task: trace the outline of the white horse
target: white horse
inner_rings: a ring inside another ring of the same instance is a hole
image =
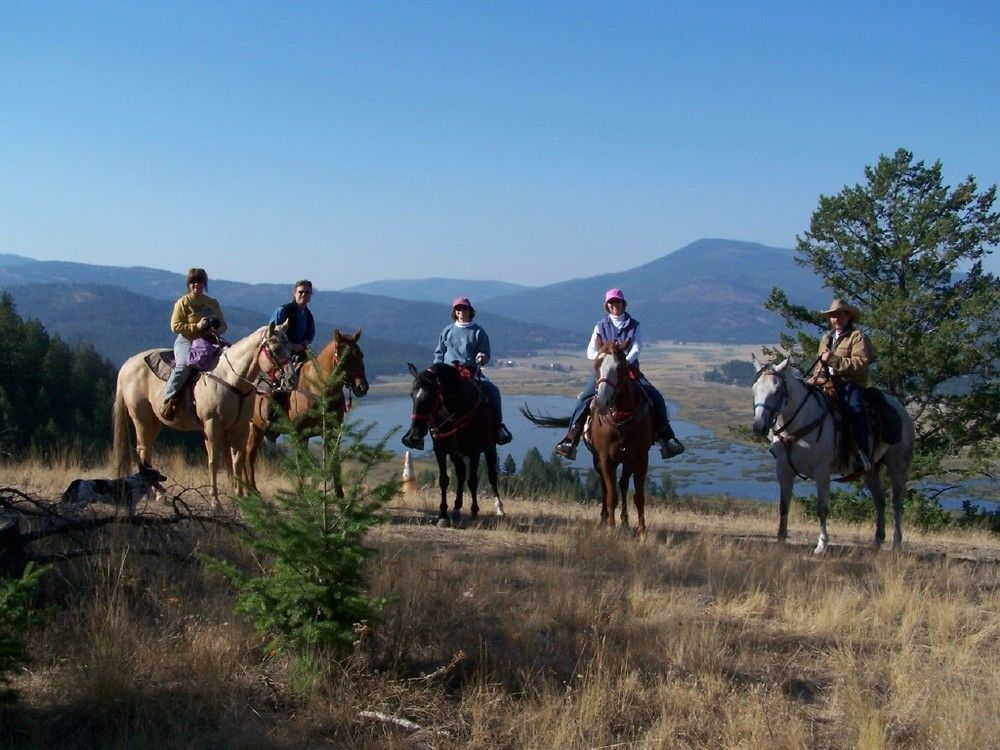
[[[759,368],[752,389],[754,401],[753,433],[759,437],[769,433],[772,441],[770,450],[776,461],[776,473],[780,488],[780,519],[777,537],[783,542],[787,537],[787,517],[796,475],[815,480],[820,531],[815,554],[825,552],[829,539],[827,528],[828,500],[832,473],[847,475],[851,473],[851,466],[843,464],[838,444],[839,428],[825,396],[818,388],[804,381],[800,373],[785,360],[776,365],[769,363],[762,366],[754,359],[754,366]],[[898,550],[902,541],[901,520],[907,475],[912,458],[915,436],[913,420],[899,401],[891,395],[884,394],[885,401],[897,414],[902,426],[900,440],[890,445],[873,433],[872,469],[863,479],[873,498],[876,512],[875,546],[880,547],[885,540],[885,497],[880,475],[883,465],[887,469],[891,485],[894,520],[893,548]]]
[[[225,460],[237,493],[242,494],[243,465],[254,401],[262,377],[273,384],[291,377],[290,354],[286,332],[287,324],[265,326],[223,350],[215,367],[201,374],[192,390],[187,386],[181,391],[175,416],[167,421],[161,417],[159,407],[163,400],[164,383],[147,363],[146,357],[162,350],[149,350],[130,357],[119,370],[113,414],[114,439],[113,458],[120,477],[131,473],[132,455],[128,431],[129,418],[135,429],[139,462],[152,463],[152,445],[164,424],[181,431],[204,431],[211,485],[213,511],[220,510],[217,477],[220,461]]]

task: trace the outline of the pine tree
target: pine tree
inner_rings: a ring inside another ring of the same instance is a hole
[[[363,443],[372,426],[358,432],[329,414],[325,397],[318,400],[313,410],[320,421],[321,450],[311,452],[308,438],[290,429],[290,452],[285,461],[285,472],[295,489],[279,491],[273,501],[255,493],[236,501],[246,518],[247,530],[240,537],[264,567],[263,572],[246,573],[225,561],[209,560],[208,565],[226,575],[237,585],[237,610],[252,621],[257,631],[269,638],[272,649],[306,657],[320,650],[341,651],[351,646],[355,638],[354,626],[371,618],[385,602],[367,595],[363,567],[374,551],[363,543],[372,526],[383,521],[380,510],[399,490],[399,481],[392,480],[369,488],[365,485],[373,468],[386,459],[385,438],[373,449]],[[345,495],[338,498],[333,477],[344,475]]]

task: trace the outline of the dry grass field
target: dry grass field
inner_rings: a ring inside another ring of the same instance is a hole
[[[362,630],[354,653],[327,665],[319,682],[306,685],[287,660],[268,655],[245,621],[232,614],[233,591],[192,562],[135,552],[152,540],[114,531],[106,533],[112,554],[56,565],[44,594],[52,609],[45,627],[27,636],[33,662],[15,677],[22,704],[0,717],[0,742],[9,747],[248,748],[330,747],[474,748],[980,748],[1000,746],[1000,539],[982,534],[927,535],[907,530],[902,554],[875,553],[866,546],[872,529],[832,524],[833,551],[820,560],[811,556],[816,524],[793,513],[790,544],[775,544],[773,507],[712,499],[649,509],[650,533],[646,541],[596,528],[597,508],[542,499],[508,501],[508,519],[483,518],[460,529],[439,529],[430,523],[438,494],[431,488],[398,498],[369,541],[378,551],[369,568],[372,591],[390,598],[381,618]],[[5,469],[5,480],[45,497],[55,497],[78,467],[25,464]],[[193,526],[176,531],[169,544],[176,550],[238,553],[228,533]],[[173,456],[162,461],[173,481],[196,487],[204,471]],[[282,482],[267,466],[269,492]]]
[[[24,748],[485,748],[1000,748],[1000,538],[980,532],[921,533],[905,526],[902,553],[876,552],[868,546],[874,529],[831,521],[831,550],[822,559],[811,556],[818,525],[793,506],[787,545],[775,543],[776,508],[727,498],[691,498],[647,509],[648,538],[597,528],[598,508],[547,498],[508,498],[506,519],[485,516],[456,530],[435,527],[438,491],[430,487],[397,498],[368,541],[377,551],[368,568],[372,593],[389,599],[379,619],[360,628],[354,652],[322,666],[320,679],[307,680],[291,660],[269,654],[248,623],[234,613],[232,587],[201,569],[194,553],[222,554],[250,564],[227,530],[183,523],[165,536],[111,527],[97,541],[109,553],[54,565],[42,592],[50,613],[44,626],[26,635],[32,662],[14,676],[20,705],[0,713],[0,746]],[[720,430],[749,420],[748,391],[703,382],[704,369],[750,353],[748,348],[653,345],[643,363],[649,377],[682,406],[683,418]],[[575,393],[586,376],[586,358],[576,353],[535,358],[489,372],[505,393]],[[109,466],[82,466],[71,455],[61,460],[2,465],[1,485],[53,500],[75,476],[110,476]],[[168,453],[155,461],[189,500],[205,492],[205,467]],[[272,458],[258,475],[265,496],[286,485]],[[409,381],[380,382],[383,392],[408,391]],[[549,361],[575,368],[568,374],[531,366]],[[163,516],[167,509],[146,505],[140,512]]]

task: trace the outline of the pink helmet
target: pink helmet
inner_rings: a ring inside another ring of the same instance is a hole
[[[452,316],[453,320],[457,320],[456,313],[454,312],[456,307],[463,306],[468,307],[470,312],[470,319],[475,317],[476,313],[475,309],[472,305],[468,297],[464,296],[459,296],[452,301]]]
[[[605,305],[612,300],[616,299],[620,300],[624,303],[626,300],[625,296],[621,289],[617,288],[612,288],[606,291],[605,298]]]

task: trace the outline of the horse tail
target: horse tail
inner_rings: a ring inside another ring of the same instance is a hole
[[[571,417],[554,417],[547,415],[534,415],[526,404],[518,408],[522,415],[534,424],[544,427],[563,428],[569,428]]]
[[[117,476],[122,477],[129,475],[132,470],[132,456],[129,431],[129,416],[126,406],[121,382],[119,382],[116,389],[116,395],[113,410],[113,437],[112,462],[116,468]]]

